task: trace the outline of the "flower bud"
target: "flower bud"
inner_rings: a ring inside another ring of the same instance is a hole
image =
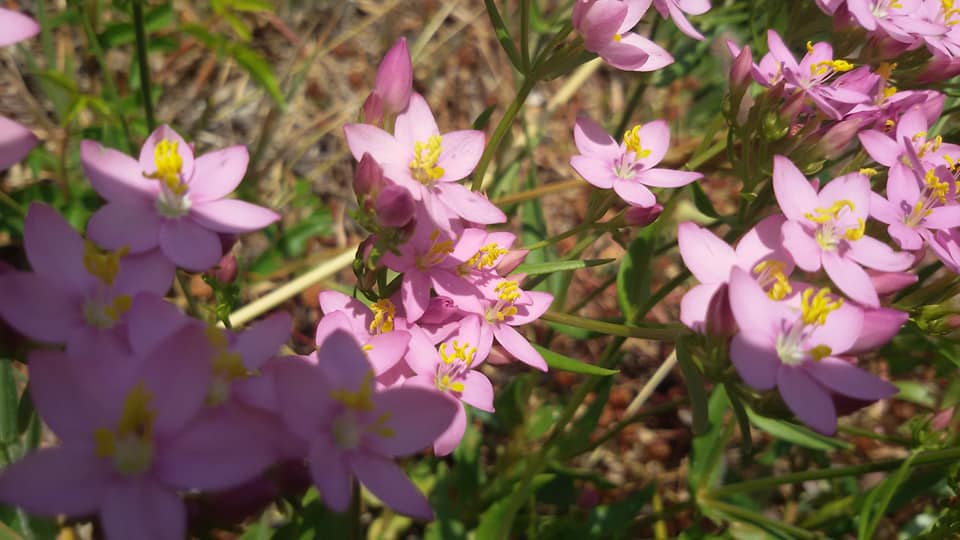
[[[842,155],[844,151],[860,130],[864,121],[859,118],[850,118],[838,122],[831,126],[816,144],[816,151],[819,156],[828,159],[833,159]]]
[[[375,197],[384,185],[383,169],[369,153],[364,153],[356,169],[354,179],[353,187],[359,201],[363,201],[365,197]]]
[[[708,304],[705,324],[707,334],[711,336],[726,337],[732,336],[737,333],[737,325],[732,310],[729,298],[729,288],[727,284],[724,284],[719,287],[710,300]]]
[[[370,92],[362,107],[363,117],[363,122],[369,124],[378,126],[382,123],[383,117],[383,106],[381,98],[374,92]]]
[[[389,114],[397,114],[406,108],[412,92],[413,72],[411,59],[405,38],[401,38],[385,55],[377,71],[374,86],[374,93],[378,95],[382,103],[383,111]]]
[[[945,430],[949,427],[953,420],[956,409],[956,407],[950,407],[940,411],[933,416],[931,423],[932,427],[938,430]]]
[[[650,207],[640,207],[632,206],[626,210],[624,217],[627,225],[638,227],[644,227],[654,222],[663,211],[663,206],[657,203]]]
[[[858,338],[845,354],[860,354],[878,349],[895,336],[906,322],[910,314],[894,309],[881,307],[874,309],[865,309],[862,329]]]
[[[529,250],[519,249],[511,250],[502,257],[495,270],[500,276],[505,276],[511,273],[522,263],[529,252]]]
[[[866,269],[872,285],[881,296],[893,293],[917,282],[919,277],[915,274],[906,272],[886,272]]]
[[[744,46],[733,62],[729,76],[729,82],[732,95],[741,95],[745,92],[751,81],[751,72],[753,64],[753,59],[752,52],[749,46]]]
[[[214,278],[222,284],[229,284],[233,282],[237,276],[238,266],[236,256],[231,252],[227,252],[215,267],[207,271],[206,274]]]
[[[388,185],[382,189],[377,197],[375,207],[376,215],[379,222],[386,227],[399,228],[404,226],[412,220],[415,210],[415,203],[408,190],[397,185]]]
[[[459,310],[454,302],[451,298],[443,296],[438,296],[430,299],[428,306],[421,318],[418,320],[418,324],[438,325],[447,323],[459,316]]]

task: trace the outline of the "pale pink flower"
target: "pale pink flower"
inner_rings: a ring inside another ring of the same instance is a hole
[[[652,71],[660,69],[672,63],[674,59],[668,52],[654,42],[631,31],[648,9],[652,0],[577,0],[573,8],[572,19],[573,25],[583,37],[585,49],[599,55],[608,64],[618,69],[630,71]]]
[[[888,172],[885,198],[875,193],[871,194],[870,213],[872,217],[888,225],[888,233],[902,249],[915,251],[923,247],[923,239],[932,237],[930,230],[948,230],[960,226],[960,206],[954,202],[951,186],[954,182],[953,176],[943,167],[927,169],[922,182],[914,169],[897,162]]]
[[[390,299],[381,299],[367,307],[363,303],[356,299],[335,291],[324,291],[319,294],[319,303],[324,314],[316,329],[315,341],[318,346],[325,342],[328,336],[337,331],[346,331],[359,343],[364,350],[376,376],[379,376],[393,368],[407,353],[407,346],[412,336],[406,331],[406,320],[397,317],[397,308]]]
[[[380,124],[384,115],[396,115],[407,107],[412,92],[413,74],[411,59],[405,36],[394,44],[381,61],[377,71],[373,90],[363,105],[365,122],[376,125]]]
[[[710,0],[653,0],[654,6],[661,16],[668,19],[672,19],[681,32],[694,39],[703,40],[704,36],[698,31],[693,26],[686,18],[686,14],[695,15],[701,15],[710,10]]]

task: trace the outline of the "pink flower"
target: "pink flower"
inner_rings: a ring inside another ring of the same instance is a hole
[[[894,138],[878,130],[868,130],[861,132],[858,136],[865,150],[876,162],[891,168],[898,163],[907,165],[911,164],[908,148],[916,154],[920,161],[932,167],[943,165],[953,166],[960,157],[960,146],[944,142],[941,136],[928,137],[928,129],[930,125],[923,110],[914,106],[897,121]]]
[[[105,148],[93,141],[86,140],[81,143],[81,160],[85,173],[96,191],[109,202],[92,216],[88,224],[88,236],[109,250],[127,246],[132,253],[141,253],[158,247],[175,264],[189,270],[202,271],[214,266],[223,255],[218,233],[244,233],[260,229],[278,220],[280,216],[271,210],[239,200],[225,198],[241,181],[246,171],[248,156],[245,146],[236,146],[212,152],[194,159],[192,148],[168,126],[160,126],[146,140],[138,161],[118,151]]]
[[[756,390],[765,391],[776,387],[787,406],[803,422],[819,432],[830,435],[836,432],[836,411],[831,394],[872,401],[892,396],[897,392],[896,387],[839,357],[851,349],[860,334],[864,319],[860,310],[831,295],[829,289],[808,288],[795,298],[800,306],[792,307],[789,302],[772,301],[750,275],[741,268],[733,268],[729,285],[731,307],[740,331],[730,342],[730,358],[743,380]]]
[[[579,0],[575,3],[572,15],[573,25],[583,37],[585,49],[599,55],[608,64],[618,69],[630,71],[652,71],[660,69],[673,62],[673,58],[668,52],[652,41],[635,33],[630,31],[648,10],[652,0]]]
[[[471,173],[482,155],[485,139],[483,132],[475,130],[454,131],[441,135],[429,106],[421,95],[414,93],[410,98],[407,108],[397,116],[393,135],[375,126],[364,124],[347,124],[344,128],[348,146],[358,162],[367,152],[382,166],[385,176],[408,190],[416,201],[420,201],[437,224],[449,229],[448,221],[458,217],[474,223],[488,224],[506,222],[506,216],[483,196],[468,189],[457,182]]]
[[[432,519],[430,504],[391,458],[413,454],[430,445],[450,424],[456,414],[456,404],[438,392],[406,387],[375,391],[373,370],[359,345],[345,332],[334,332],[328,337],[318,351],[318,360],[315,365],[293,357],[284,358],[275,368],[275,377],[282,416],[290,431],[306,445],[312,479],[322,495],[325,506],[341,513],[348,508],[353,488],[353,475],[372,493],[396,511],[420,519]]]
[[[922,183],[912,168],[898,162],[889,170],[886,190],[887,198],[871,193],[870,213],[872,217],[888,225],[888,233],[902,249],[915,251],[923,247],[923,239],[931,237],[930,229],[945,230],[960,226],[960,206],[951,199],[948,204],[948,198],[954,178],[942,167],[928,169]]]
[[[434,452],[441,457],[451,453],[461,441],[465,431],[467,419],[463,402],[486,412],[494,412],[494,392],[492,384],[487,377],[477,370],[490,351],[491,343],[489,336],[485,339],[482,335],[479,317],[467,316],[453,335],[439,346],[439,351],[431,345],[411,351],[411,366],[417,375],[405,381],[405,386],[427,388],[451,397],[457,407],[457,413],[452,423],[434,442]]]
[[[700,283],[685,294],[681,302],[680,320],[688,327],[701,333],[707,329],[709,308],[713,299],[729,281],[732,268],[740,268],[754,276],[758,283],[771,299],[782,300],[794,291],[788,277],[794,269],[794,261],[783,247],[780,230],[785,220],[784,216],[776,215],[764,219],[742,237],[735,250],[707,229],[690,222],[681,223],[678,228],[678,241],[680,253],[684,263]],[[729,327],[720,321],[710,321],[720,327]]]
[[[574,136],[577,147],[581,154],[571,157],[571,166],[586,180],[598,188],[605,189],[613,188],[625,201],[634,206],[651,207],[656,204],[656,198],[647,186],[672,188],[683,186],[702,177],[701,173],[654,168],[664,157],[669,147],[670,133],[666,122],[661,120],[635,126],[624,134],[623,141],[620,145],[597,124],[585,116],[579,116],[574,129]]]
[[[694,28],[687,19],[685,14],[698,15],[706,13],[711,8],[709,0],[653,0],[655,7],[662,17],[672,19],[680,31],[694,39],[703,40],[704,36]]]
[[[324,314],[317,327],[315,341],[318,346],[325,342],[328,336],[337,331],[346,331],[359,343],[366,353],[375,375],[379,376],[389,370],[406,355],[408,343],[412,336],[405,330],[406,320],[397,320],[397,308],[390,299],[382,299],[372,304],[369,308],[356,299],[335,291],[324,291],[319,294],[319,302]]]
[[[412,91],[413,74],[412,63],[407,45],[406,38],[401,37],[391,48],[384,57],[378,68],[374,85],[374,89],[364,104],[364,121],[371,124],[379,125],[385,113],[392,116],[398,114],[407,107]]]
[[[30,356],[31,396],[42,418],[61,440],[63,445],[38,450],[0,472],[0,500],[34,513],[53,516],[58,514],[79,515],[98,513],[108,539],[143,538],[184,538],[187,514],[177,492],[194,489],[223,489],[242,483],[261,471],[250,467],[250,453],[236,451],[246,444],[229,421],[201,421],[197,415],[203,409],[210,382],[210,349],[201,328],[189,326],[167,338],[149,354],[140,358],[110,357],[112,365],[134,365],[135,370],[122,374],[105,365],[96,370],[79,364],[54,351],[35,351]]]
[[[129,350],[126,335],[126,314],[138,293],[147,292],[164,295],[172,284],[174,268],[157,251],[136,256],[124,256],[124,252],[102,253],[90,242],[85,240],[54,210],[40,202],[30,205],[24,224],[24,244],[33,272],[9,272],[0,274],[0,316],[26,336],[45,343],[67,344],[67,352],[81,361],[102,354],[120,353]]]
[[[847,0],[847,8],[854,19],[865,29],[871,31],[879,30],[888,36],[900,42],[911,43],[916,40],[911,31],[911,21],[916,19],[916,12],[920,6],[922,0]]]
[[[783,244],[800,268],[809,272],[816,272],[822,267],[837,287],[850,298],[867,307],[879,307],[878,295],[861,265],[883,271],[901,271],[913,265],[913,257],[908,253],[896,252],[881,242],[864,234],[866,221],[870,212],[871,191],[867,176],[858,173],[848,174],[832,180],[818,193],[790,160],[782,156],[774,156],[773,184],[776,198],[787,220],[782,226]]]
[[[11,45],[30,38],[37,34],[40,29],[39,25],[31,18],[18,12],[0,8],[0,47]]]
[[[37,139],[30,130],[19,124],[0,115],[0,171],[4,170],[23,159],[37,143]],[[10,45],[32,37],[39,31],[39,26],[34,20],[20,13],[0,8],[0,47]]]

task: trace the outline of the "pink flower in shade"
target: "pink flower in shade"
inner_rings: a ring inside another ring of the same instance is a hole
[[[482,336],[479,317],[467,316],[453,335],[439,345],[439,351],[431,345],[411,352],[411,366],[416,374],[404,383],[406,387],[418,387],[427,388],[450,397],[457,407],[457,413],[452,423],[436,440],[433,447],[436,455],[443,456],[449,454],[456,448],[464,435],[467,419],[463,402],[486,412],[494,412],[494,389],[488,378],[477,370],[490,352],[491,340]]]
[[[936,56],[950,58],[957,58],[960,54],[960,31],[956,26],[960,19],[960,15],[952,0],[945,1],[937,0],[922,0],[917,15],[910,19],[910,30],[920,42],[924,43],[929,51]]]
[[[928,169],[922,182],[912,168],[898,162],[889,170],[886,189],[886,199],[875,193],[871,193],[870,215],[879,221],[887,224],[890,237],[894,239],[901,249],[915,251],[923,247],[923,239],[931,236],[930,230],[945,230],[960,226],[960,206],[953,201],[951,186],[954,182],[953,176],[943,167]]]
[[[911,26],[917,18],[916,12],[920,6],[922,0],[847,0],[846,4],[850,14],[858,24],[868,31],[879,31],[896,40],[905,43],[913,43],[915,39]]]
[[[613,189],[629,204],[641,207],[653,207],[657,200],[647,186],[668,188],[684,186],[702,177],[701,173],[654,168],[664,157],[669,147],[670,133],[666,122],[661,120],[635,126],[624,134],[623,142],[619,144],[597,124],[585,116],[579,116],[574,129],[575,142],[580,153],[571,158],[571,166],[587,181],[601,189]]]
[[[507,216],[482,195],[471,191],[457,182],[471,174],[481,157],[485,143],[484,133],[476,130],[453,131],[441,135],[430,107],[421,95],[414,93],[410,98],[407,108],[397,116],[393,135],[375,126],[364,124],[347,124],[344,128],[348,146],[358,162],[367,152],[382,166],[385,176],[408,190],[416,201],[421,201],[434,221],[446,229],[451,229],[447,222],[458,217],[471,222],[483,224],[503,223]]]
[[[420,519],[432,519],[432,512],[428,502],[391,458],[410,455],[427,447],[446,430],[456,415],[456,404],[441,393],[420,388],[396,387],[376,392],[372,367],[357,342],[347,332],[335,332],[328,337],[319,350],[317,363],[313,364],[294,357],[281,358],[282,362],[275,366],[275,377],[282,416],[290,432],[304,443],[313,481],[319,490],[327,507],[342,513],[348,508],[353,487],[351,479],[354,475],[373,494],[396,511]]]
[[[19,124],[0,115],[0,171],[4,170],[23,159],[37,143],[37,139],[30,130]],[[39,31],[39,25],[32,19],[18,12],[0,8],[0,47],[10,45],[32,37]]]
[[[835,285],[850,298],[867,307],[879,307],[878,295],[862,266],[885,271],[903,271],[914,263],[911,253],[895,252],[885,244],[864,234],[866,220],[870,212],[871,191],[867,176],[858,173],[848,174],[832,180],[818,193],[791,161],[783,156],[774,156],[773,185],[777,201],[787,220],[782,226],[783,244],[800,269],[810,272],[818,271],[822,266]]]
[[[955,228],[948,230],[938,230],[934,234],[927,238],[928,245],[936,256],[948,268],[955,273],[960,274],[960,230]]]
[[[905,113],[896,124],[894,137],[877,130],[865,130],[858,134],[861,143],[866,151],[876,162],[888,167],[894,167],[898,162],[909,166],[912,162],[907,150],[914,152],[921,162],[931,167],[942,165],[953,166],[960,157],[960,145],[945,143],[940,136],[928,137],[929,124],[924,111],[915,106]]]
[[[85,240],[54,210],[40,202],[30,205],[24,224],[24,244],[33,272],[9,272],[0,274],[0,316],[16,329],[32,339],[46,343],[67,344],[67,352],[80,360],[114,352],[121,353],[129,350],[126,335],[126,315],[136,294],[146,291],[161,295],[165,294],[172,284],[174,268],[161,254],[155,252],[134,256],[124,256],[122,252],[102,253],[90,242]]]
[[[209,357],[212,353],[202,329],[190,325],[166,339],[145,356],[136,358],[112,357],[98,369],[82,366],[56,351],[34,351],[30,356],[31,397],[42,418],[62,442],[60,446],[44,448],[5,468],[0,475],[0,500],[40,515],[83,515],[98,513],[108,539],[147,538],[179,539],[185,537],[186,512],[177,492],[196,489],[215,490],[239,485],[262,471],[251,467],[246,443],[227,421],[206,422],[198,418],[207,397],[211,375]],[[122,377],[105,364],[122,365],[133,362],[137,369]]]
[[[407,107],[412,92],[413,74],[412,63],[406,39],[402,36],[391,48],[386,54],[380,64],[377,71],[373,90],[363,105],[365,122],[377,125],[381,123],[384,114],[395,115]]]
[[[751,274],[771,299],[782,300],[794,291],[788,278],[794,267],[793,260],[783,247],[780,230],[785,220],[784,216],[776,215],[764,219],[742,237],[735,250],[709,230],[690,222],[681,223],[678,228],[678,241],[680,253],[684,263],[700,283],[685,294],[681,302],[680,320],[688,327],[698,332],[706,332],[709,310],[714,297],[729,280],[731,271],[735,266]]]
[[[335,291],[322,291],[319,296],[319,302],[324,314],[317,327],[316,334],[316,345],[320,345],[335,331],[346,331],[362,346],[372,367],[376,376],[380,376],[396,365],[407,354],[407,346],[412,336],[405,330],[406,323],[403,319],[397,320],[397,308],[390,299],[381,299],[368,307],[356,299]]]
[[[87,140],[80,142],[81,161],[86,175],[95,189],[108,202],[90,218],[87,228],[88,236],[109,250],[127,246],[132,253],[141,253],[158,247],[173,263],[188,270],[201,271],[214,266],[222,257],[222,246],[217,233],[237,234],[258,230],[278,220],[280,216],[271,210],[239,200],[225,198],[241,181],[246,171],[248,156],[245,146],[236,146],[208,153],[195,159],[192,148],[168,126],[161,126],[150,135],[141,151],[139,161],[118,151],[102,147],[99,143]]]
[[[575,3],[572,15],[572,23],[583,37],[585,49],[597,54],[608,64],[618,69],[629,71],[652,71],[660,69],[672,63],[674,59],[668,52],[654,42],[631,31],[648,9],[652,0],[579,0]]]
[[[787,406],[803,422],[819,432],[830,435],[836,432],[836,411],[831,394],[872,401],[889,397],[897,393],[896,387],[839,357],[848,351],[861,333],[864,317],[860,310],[831,295],[829,290],[809,288],[794,297],[794,301],[777,302],[770,299],[746,270],[734,267],[730,280],[730,297],[732,312],[741,331],[733,337],[730,346],[730,357],[739,374],[748,385],[759,391],[766,391],[776,387]]]
[[[692,24],[686,19],[686,14],[697,15],[701,15],[710,10],[710,0],[653,0],[654,6],[661,16],[668,19],[672,19],[680,31],[694,39],[703,40],[704,36],[692,26]]]

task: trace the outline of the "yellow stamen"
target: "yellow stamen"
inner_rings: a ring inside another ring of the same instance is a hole
[[[818,224],[823,224],[835,219],[838,219],[840,213],[845,207],[852,211],[856,210],[854,204],[849,200],[838,200],[830,207],[825,209],[823,208],[815,208],[815,215],[812,213],[805,213],[804,216],[811,221]]]
[[[863,218],[858,218],[858,227],[849,229],[844,232],[844,236],[851,241],[855,241],[860,239],[864,236],[865,232],[865,222]]]
[[[182,170],[183,161],[178,151],[179,141],[172,141],[163,139],[157,143],[155,150],[155,158],[156,172],[146,176],[149,178],[160,180],[166,188],[176,195],[182,195],[187,189],[187,185],[180,181],[180,174]]]
[[[832,350],[829,346],[823,345],[818,345],[809,350],[810,355],[812,356],[815,361],[819,361],[828,356],[832,355]]]
[[[895,121],[891,119],[887,119],[884,124],[884,130],[882,130],[886,133],[889,133],[895,126]]]
[[[373,371],[368,371],[358,390],[353,392],[346,389],[331,390],[329,396],[347,407],[355,410],[368,412],[373,410],[372,396],[374,375]]]
[[[824,325],[828,314],[843,306],[843,298],[838,298],[833,302],[829,296],[831,292],[829,288],[822,288],[814,294],[815,288],[808,288],[802,294],[801,300],[802,320],[806,325]]]
[[[941,203],[946,203],[946,195],[949,189],[949,183],[940,180],[934,169],[930,169],[926,171],[925,178],[925,185],[931,192],[937,196]]]
[[[475,347],[471,347],[469,343],[454,340],[451,344],[453,349],[452,354],[446,350],[447,342],[442,343],[439,348],[439,353],[444,363],[448,364],[452,364],[456,361],[462,361],[467,367],[471,366],[477,351]]]
[[[414,159],[410,162],[409,167],[412,175],[416,180],[425,185],[432,185],[446,173],[443,168],[436,166],[442,151],[442,138],[438,134],[430,137],[426,143],[420,142],[415,142],[414,153]]]
[[[859,173],[869,177],[875,176],[875,175],[879,174],[877,170],[874,168],[861,168],[860,170],[859,168]]]
[[[620,42],[622,38],[623,37],[619,34],[614,34],[613,39],[613,41],[618,42]]]
[[[522,292],[517,281],[505,280],[496,286],[494,290],[498,293],[498,298],[505,301],[512,302],[520,298]]]
[[[883,62],[876,69],[876,73],[885,80],[890,79],[893,71],[897,68],[897,63]]]
[[[638,159],[647,157],[651,154],[651,150],[641,148],[640,131],[642,127],[642,124],[638,124],[624,133],[623,140],[627,150],[633,152]]]
[[[119,270],[120,259],[126,255],[129,251],[128,247],[124,247],[116,251],[110,252],[100,251],[91,241],[85,240],[84,246],[83,265],[90,274],[99,279],[106,285],[112,285],[114,279]]]
[[[807,41],[806,43],[806,47],[808,54],[813,54],[814,50],[814,47],[811,41]]]
[[[393,303],[388,299],[381,299],[370,306],[374,316],[369,326],[369,331],[374,334],[380,334],[390,332],[394,329],[394,321],[396,309]]]
[[[477,253],[462,265],[464,270],[474,267],[478,270],[483,270],[487,268],[492,268],[495,264],[498,258],[508,253],[507,249],[499,247],[495,242],[491,242],[480,248]]]
[[[780,261],[771,259],[759,262],[753,269],[753,272],[758,275],[773,279],[774,283],[767,293],[768,297],[774,300],[781,300],[792,292],[792,288],[789,281],[784,272],[786,265]]]

